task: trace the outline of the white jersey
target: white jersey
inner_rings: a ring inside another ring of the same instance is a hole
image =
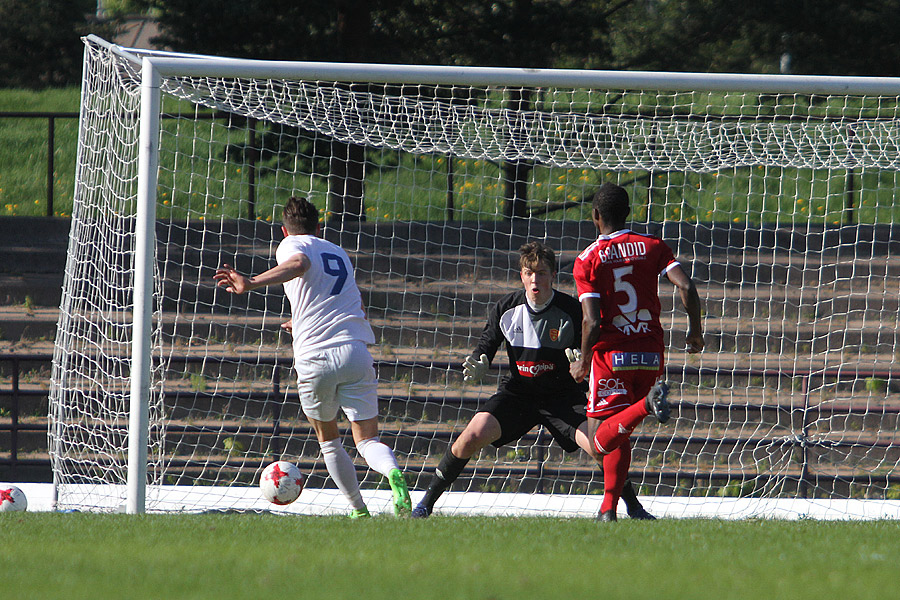
[[[298,253],[304,254],[310,260],[310,267],[304,275],[284,283],[284,289],[291,305],[293,336],[293,351],[296,364],[300,357],[311,355],[322,349],[334,347],[355,341],[371,344],[375,341],[373,332],[363,311],[360,292],[355,281],[353,267],[347,254],[342,248],[328,241],[313,235],[292,235],[285,238],[276,249],[276,259],[279,265]]]

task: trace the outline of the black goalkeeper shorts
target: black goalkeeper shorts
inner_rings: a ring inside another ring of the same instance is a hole
[[[481,411],[490,413],[497,419],[501,427],[501,437],[491,444],[497,448],[521,438],[537,425],[543,425],[566,452],[573,452],[579,449],[575,436],[576,429],[586,421],[586,400],[583,392],[576,391],[562,395],[551,400],[539,399],[506,391],[500,391],[489,399]]]

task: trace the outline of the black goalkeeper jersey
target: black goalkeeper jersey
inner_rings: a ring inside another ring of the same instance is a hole
[[[569,362],[565,353],[565,348],[580,348],[581,340],[582,310],[577,299],[556,290],[550,303],[540,311],[534,311],[527,303],[525,289],[503,296],[492,309],[473,355],[476,359],[485,353],[492,362],[501,344],[505,341],[511,370],[503,376],[499,387],[514,393],[533,395],[557,394],[586,388],[574,381],[569,372]]]

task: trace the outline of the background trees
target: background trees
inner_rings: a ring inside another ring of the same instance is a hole
[[[741,3],[724,0],[649,0],[628,3],[610,29],[609,41],[613,56],[611,67],[627,69],[720,72],[779,72],[782,55],[790,56],[790,71],[800,74],[898,76],[900,72],[900,0],[763,0]]]
[[[109,30],[94,21],[92,10],[96,8],[95,0],[0,0],[0,86],[35,88],[76,84],[80,81],[83,49],[79,36],[88,33],[89,29],[108,34]]]
[[[900,76],[900,0],[763,0],[741,3],[725,0],[449,0],[240,0],[0,0],[0,86],[34,87],[76,84],[80,77],[81,51],[79,36],[92,31],[108,38],[121,15],[135,12],[153,15],[163,31],[156,42],[177,51],[266,59],[462,65],[689,71],[774,72]],[[329,152],[329,210],[338,218],[363,219],[363,186],[366,164],[363,148],[333,140]],[[503,164],[508,217],[526,216],[526,183],[533,165],[522,162]],[[511,108],[527,108],[535,101],[533,90],[508,90],[504,101]]]
[[[81,60],[80,35],[90,32],[110,36],[118,18],[129,13],[149,13],[158,19],[163,31],[158,41],[174,50],[269,59],[350,61],[536,67],[567,67],[692,71],[779,72],[782,55],[789,54],[791,72],[815,74],[900,76],[900,0],[760,0],[740,4],[729,0],[498,0],[490,3],[477,0],[303,0],[100,0],[0,0],[0,85],[37,87],[70,84],[78,80]]]

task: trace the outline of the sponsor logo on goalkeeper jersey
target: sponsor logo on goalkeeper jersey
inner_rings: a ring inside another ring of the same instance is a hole
[[[518,361],[516,364],[519,374],[526,377],[537,377],[545,373],[555,371],[555,363],[548,361]]]
[[[645,242],[641,241],[631,242],[613,243],[606,247],[598,249],[598,255],[602,263],[624,260],[630,258],[646,256],[647,252],[647,248]]]
[[[610,353],[610,360],[613,371],[640,370],[649,370],[654,371],[659,369],[661,365],[661,354],[654,352],[628,352],[614,351]]]

